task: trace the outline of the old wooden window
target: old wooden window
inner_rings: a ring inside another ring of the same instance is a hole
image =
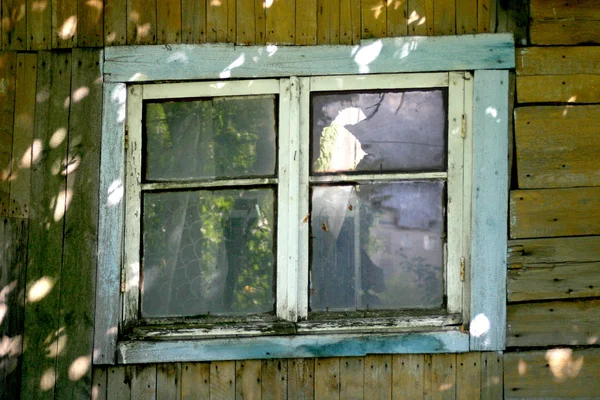
[[[503,34],[477,37],[378,40],[355,48],[344,46],[289,48],[175,46],[170,48],[107,49],[101,191],[99,271],[96,327],[97,363],[211,360],[238,358],[354,355],[383,352],[447,352],[503,349],[507,172],[507,68],[514,66],[512,38]]]

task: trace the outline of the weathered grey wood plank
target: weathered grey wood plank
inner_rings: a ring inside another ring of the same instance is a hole
[[[340,393],[339,391],[340,398],[351,400],[360,400],[364,398],[364,390],[365,370],[364,357],[345,357],[340,359]]]
[[[271,359],[262,361],[262,368],[261,375],[262,373],[261,385],[262,399],[265,400],[277,400],[275,399],[287,400],[288,396],[287,383],[288,385],[288,362],[284,359]]]
[[[252,400],[257,399],[257,400],[262,398],[262,389],[261,385],[262,377],[262,365],[260,360],[242,360],[236,362],[235,389],[235,398]]]
[[[235,381],[236,377],[235,362],[231,361],[224,361],[222,362],[212,362],[210,365],[210,398],[217,400],[229,400],[235,398],[235,393],[236,385]]]
[[[208,399],[210,395],[210,363],[183,363],[181,368],[182,374],[180,383],[181,391],[180,391],[182,399],[191,400],[199,400]]]
[[[345,45],[310,47],[295,46],[289,47],[272,47],[217,45],[201,45],[143,46],[112,47],[105,50],[105,80],[110,82],[236,78],[352,74],[363,73],[410,72],[486,69],[506,69],[514,67],[514,44],[511,34],[453,36],[428,38],[420,37],[381,39],[361,42],[360,49]]]
[[[329,358],[319,358],[315,360],[315,398],[319,399],[330,400],[339,399],[340,371],[340,359],[337,357],[333,357]]]
[[[131,399],[148,400],[153,400],[156,398],[157,380],[157,365],[137,365],[131,367]]]
[[[318,336],[295,336],[216,339],[208,341],[189,340],[171,341],[121,341],[118,346],[118,360],[124,363],[190,361],[201,361],[243,359],[264,359],[273,358],[357,356],[370,354],[417,353],[443,353],[468,351],[469,339],[468,335],[457,331],[447,331],[443,332],[392,334],[388,335],[372,335],[366,336],[358,334]]]
[[[365,398],[370,399],[381,399],[383,400],[392,398],[392,355],[369,355],[364,358],[364,388]],[[339,364],[342,364],[342,358]]]
[[[456,400],[462,400],[479,399],[481,396],[481,355],[477,352],[473,352],[469,353],[465,353],[457,354],[456,359]]]
[[[127,366],[108,367],[107,388],[107,399],[113,400],[131,400],[131,387],[132,381],[131,377],[132,373],[131,369],[135,367]]]
[[[0,340],[9,346],[4,352],[0,363],[0,400],[10,400],[19,398],[21,378],[24,324],[24,312],[25,300],[24,296],[27,259],[27,250],[29,221],[25,219],[9,218],[0,218]]]
[[[12,155],[13,127],[14,116],[17,64],[17,52],[0,52],[0,81],[4,83],[0,89],[0,169],[0,209],[0,216],[7,216],[9,211],[10,167]]]
[[[32,171],[32,204],[30,216],[30,235],[27,265],[27,303],[25,309],[25,327],[24,342],[28,344],[23,357],[22,398],[53,398],[57,380],[56,359],[66,340],[74,341],[76,337],[67,337],[64,327],[60,323],[60,288],[63,248],[64,223],[70,200],[66,190],[66,171],[67,143],[65,139],[69,128],[69,111],[64,106],[66,100],[70,95],[71,53],[41,52],[38,55],[38,78],[37,103],[35,117],[34,139],[40,142],[43,149],[39,159],[34,165]],[[61,142],[56,139],[55,132],[63,132],[65,136]],[[68,379],[68,374],[62,378]]]
[[[60,326],[67,338],[78,338],[69,341],[69,345],[65,347],[57,361],[57,374],[70,379],[58,379],[55,395],[59,398],[82,398],[90,396],[92,374],[91,361],[93,349],[94,325],[94,311],[96,276],[99,167],[100,152],[102,92],[101,77],[101,51],[90,49],[74,49],[72,53],[72,71],[70,100],[70,114],[67,157],[66,178],[66,212],[64,222],[64,238],[63,261],[61,273]]]
[[[492,352],[483,352],[481,355],[481,400],[493,400],[502,399],[504,395],[504,387],[503,383],[504,369],[504,359],[502,353]]]
[[[471,230],[471,302],[470,317],[471,350],[500,350],[504,348],[505,328],[506,280],[506,246],[507,230],[506,226],[508,182],[508,86],[509,80],[508,71],[476,71],[474,84],[473,159],[472,208],[473,212]]]
[[[441,399],[454,400],[456,395],[456,354],[436,354],[432,355],[431,368],[431,399]]]
[[[288,360],[288,398],[291,400],[308,400],[314,398],[314,384],[315,360],[311,358],[305,359],[296,358]]]
[[[96,307],[94,341],[94,363],[101,364],[114,364],[116,343],[120,314],[120,278],[122,254],[123,231],[124,185],[124,132],[126,93],[125,84],[104,84],[103,100],[102,131],[103,138],[101,148],[100,173],[98,240],[102,244],[98,249],[98,267],[96,282]]]
[[[106,367],[97,367],[93,369],[92,387],[92,391],[91,400],[107,400],[108,368]]]
[[[163,363],[156,366],[156,400],[180,400],[181,388],[180,386],[182,373],[180,363]]]
[[[397,355],[393,356],[393,367],[392,388],[393,398],[398,399],[422,399],[424,394],[424,364],[425,362],[423,354],[407,354],[403,355]]]
[[[514,262],[519,265],[525,266],[543,264],[565,263],[588,262],[600,261],[600,236],[585,236],[581,237],[570,237],[527,239],[509,240],[509,248],[520,248],[521,250],[519,255]]]
[[[507,346],[512,347],[566,345],[587,345],[596,344],[600,335],[600,300],[584,300],[586,301],[564,302],[559,301],[549,302],[524,303],[509,305],[507,313]]]

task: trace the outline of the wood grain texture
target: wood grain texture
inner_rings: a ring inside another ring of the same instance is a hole
[[[94,367],[92,374],[92,381],[91,400],[107,400],[108,369],[107,367]]]
[[[600,186],[600,176],[596,173],[600,168],[600,160],[597,156],[600,149],[600,142],[598,138],[598,120],[600,120],[600,106],[578,106],[574,107],[554,106],[519,107],[515,111],[515,130],[518,180],[520,189],[589,186]]]
[[[406,355],[393,355],[393,366],[392,391],[394,398],[407,399],[422,399],[424,392],[424,364],[425,362],[423,354],[408,354]]]
[[[461,400],[477,399],[481,398],[481,353],[472,352],[470,353],[462,353],[456,355],[456,399]]]
[[[210,395],[210,363],[183,363],[181,368],[182,372],[181,381],[181,398],[184,399],[195,400],[208,399]]]
[[[20,398],[24,326],[24,316],[26,280],[27,253],[29,226],[29,220],[20,218],[0,218],[0,287],[3,291],[0,295],[0,309],[2,313],[0,320],[0,337],[7,346],[0,364],[0,400],[10,400]]]
[[[407,20],[408,28],[408,36],[427,36],[429,32],[428,27],[429,24],[433,30],[433,23],[432,19],[428,19],[428,14],[433,14],[433,10],[428,10],[427,7],[433,4],[433,1],[421,0],[408,0]]]
[[[600,8],[596,2],[590,1],[580,1],[576,0],[564,1],[552,0],[548,1],[542,0],[532,0],[530,7],[531,22],[530,27],[530,36],[533,44],[565,44],[596,43],[600,42]]]
[[[563,302],[559,301],[513,304],[508,306],[507,317],[507,346],[512,347],[565,345],[586,345],[595,344],[600,336],[600,300],[583,300],[581,301]]]
[[[267,35],[266,30],[266,11],[263,0],[255,0],[255,18],[256,44],[266,44],[266,39]],[[316,16],[314,21],[315,27],[314,36],[316,41]]]
[[[478,27],[478,0],[462,0],[460,1],[456,1],[456,34],[476,34]]]
[[[431,373],[430,377],[431,381],[431,399],[456,399],[456,354],[438,354],[432,356],[431,365]]]
[[[354,399],[359,400],[364,398],[365,370],[364,357],[346,357],[344,358],[340,358],[340,389],[339,393],[340,397],[349,400]]]
[[[492,9],[494,0],[478,0],[477,29],[477,33],[492,33],[495,31],[490,27],[493,23],[495,26],[495,21],[492,22]]]
[[[565,236],[592,235],[600,233],[600,188],[588,188],[549,189],[529,190],[515,190],[510,193],[510,238],[521,238],[552,237]]]
[[[369,355],[364,358],[364,392],[367,399],[392,399],[392,355]],[[340,364],[342,364],[342,359],[340,359]]]
[[[105,0],[104,9],[104,46],[114,46],[127,44],[127,22],[128,24],[127,0]]]
[[[12,151],[15,105],[15,95],[17,76],[17,52],[0,52],[0,81],[4,83],[0,88],[0,216],[5,216],[9,215],[10,194],[10,182],[12,158]]]
[[[206,39],[208,43],[228,42],[229,35],[228,18],[228,12],[229,0],[222,0],[217,2],[206,2]]]
[[[506,227],[508,180],[508,88],[509,80],[508,71],[476,71],[474,76],[473,157],[472,220],[471,229],[471,265],[476,267],[471,267],[471,305],[470,312],[471,350],[499,350],[504,349],[506,289]]]
[[[517,78],[517,86],[518,102],[523,103],[552,103],[556,102],[569,103],[600,103],[600,75],[595,75],[577,74],[573,75],[524,76]]]
[[[481,400],[491,400],[502,399],[504,395],[503,377],[504,375],[504,357],[502,353],[492,352],[481,352]]]
[[[6,50],[23,50],[27,49],[27,18],[26,16],[27,4],[26,0],[2,0],[0,6],[1,14],[1,46],[0,48]]]
[[[339,399],[340,371],[340,360],[337,356],[331,358],[319,358],[315,360],[315,398],[326,400],[331,399]]]
[[[104,25],[104,14],[105,2],[109,0],[78,0],[77,3],[77,30],[76,34],[77,40],[77,45],[80,47],[103,47],[104,43],[104,33],[103,29]]]
[[[406,36],[408,33],[408,0],[393,0],[387,2],[386,19],[386,33],[388,37]]]
[[[362,39],[380,38],[387,36],[386,30],[387,28],[386,24],[387,20],[386,14],[387,12],[386,4],[385,0],[361,0],[361,35]]]
[[[286,400],[288,397],[288,360],[283,359],[262,360],[262,368],[261,372],[262,376],[261,385],[262,398],[266,400]]]
[[[340,2],[338,1],[317,0],[317,44],[340,44],[340,22],[341,18],[340,11]]]
[[[509,302],[557,299],[570,299],[592,297],[600,297],[600,262],[586,263],[544,264],[533,264],[523,268],[510,269],[508,273],[508,287],[507,293]]]
[[[59,376],[68,376],[72,379],[60,379],[56,386],[56,397],[89,397],[91,384],[91,356],[93,348],[96,276],[99,172],[102,126],[100,110],[102,106],[101,63],[102,56],[100,50],[92,49],[74,49],[72,53],[72,63],[69,122],[69,136],[64,138],[67,148],[65,172],[66,176],[66,192],[60,294],[60,311],[59,326],[66,338],[78,338],[70,341],[57,359],[57,369]],[[50,142],[50,147],[57,144],[54,130]],[[75,372],[73,365],[77,365],[81,367]]]
[[[555,47],[528,47],[516,49],[516,69],[517,75],[562,75],[585,74],[596,74],[600,73],[600,47],[592,46],[557,46]]]
[[[361,34],[361,8],[359,2],[352,0],[340,0],[340,44],[357,44],[360,42]]]
[[[52,15],[51,11],[52,7],[50,1],[45,1],[27,0],[26,6],[27,12],[27,50],[45,50],[51,48],[52,40]]]
[[[156,365],[139,365],[131,367],[131,399],[155,399],[156,395],[157,385],[156,379],[157,367]]]
[[[51,43],[52,49],[61,48],[69,48],[76,47],[77,43],[76,32],[77,34],[78,17],[77,10],[78,6],[77,1],[69,0],[51,0],[51,8],[52,30]]]
[[[253,400],[262,398],[261,384],[262,376],[262,366],[260,360],[243,360],[235,363],[235,398]]]
[[[182,43],[195,44],[206,42],[206,37],[207,9],[206,0],[185,0],[181,4]]]
[[[296,1],[292,0],[288,0],[284,1],[273,1],[270,7],[266,7],[266,39],[267,43],[280,45],[293,44],[295,43],[295,21]]]
[[[317,43],[317,0],[296,1],[295,24],[295,45],[311,45]]]
[[[237,34],[236,43],[240,44],[251,45],[256,43],[256,20],[255,7],[256,3],[255,1],[237,0],[236,7],[237,23]]]
[[[315,382],[315,359],[307,359],[295,358],[288,360],[288,398],[291,400],[308,400],[314,398]]]
[[[181,400],[181,382],[182,372],[180,363],[161,363],[156,366],[156,400]]]
[[[532,266],[543,264],[590,262],[600,261],[600,236],[590,236],[586,237],[570,237],[550,238],[509,240],[509,248],[521,248],[520,254],[514,260],[515,266],[522,267]]]
[[[156,2],[159,0],[127,0],[127,44],[132,44],[147,45],[156,44],[157,34],[157,23]]]
[[[25,327],[24,342],[29,343],[28,348],[23,354],[22,398],[53,398],[57,382],[56,362],[59,351],[72,337],[68,337],[64,326],[60,324],[60,312],[61,272],[63,257],[63,240],[65,215],[68,211],[66,183],[67,140],[51,141],[56,132],[62,132],[65,140],[69,127],[69,110],[65,106],[65,100],[70,96],[71,70],[71,53],[41,52],[38,55],[38,99],[43,98],[36,106],[34,140],[38,140],[44,149],[32,170],[32,204],[30,216],[30,238],[28,248],[27,271],[27,280],[29,287],[36,284],[45,286],[36,301],[28,300],[25,309]]]
[[[227,400],[235,397],[236,389],[236,371],[235,362],[231,361],[225,361],[221,362],[212,362],[210,365],[210,398]]]
[[[246,62],[230,71],[232,78],[289,76],[296,75],[325,75],[354,74],[366,71],[360,58],[354,59],[351,46],[281,46],[274,52],[259,46],[214,45],[210,46],[172,45],[168,50],[162,46],[137,46],[113,47],[105,49],[105,78],[107,82],[116,82],[164,80],[216,79],[239,57],[256,62]],[[514,67],[514,44],[511,36],[507,34],[496,35],[452,36],[414,39],[410,37],[402,38],[384,38],[378,40],[376,46],[382,45],[378,58],[368,64],[368,72],[373,73],[400,72],[422,72],[444,70],[485,69],[501,69]],[[407,54],[401,50],[412,43],[419,43]],[[366,40],[357,51],[374,44]],[[178,57],[172,57],[176,52]]]
[[[600,373],[600,349],[595,348],[578,350],[567,348],[553,348],[541,350],[509,353],[504,354],[504,375],[505,399],[527,398],[531,399],[570,398],[588,399],[596,398],[600,392],[600,381],[598,377]]]
[[[131,400],[131,385],[132,367],[128,366],[118,366],[116,367],[109,367],[107,373],[108,377],[107,388],[107,399],[122,400]]]
[[[451,0],[436,0],[434,4],[434,20],[433,18],[434,28],[433,32],[435,36],[447,35],[454,35],[456,32],[456,8],[455,1]]]
[[[182,4],[181,0],[161,0],[156,3],[157,44],[168,44],[181,43],[182,23]]]

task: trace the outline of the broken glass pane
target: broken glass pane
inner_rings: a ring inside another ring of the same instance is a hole
[[[146,102],[144,110],[144,177],[148,181],[222,178],[231,177],[274,176],[276,155],[276,97],[273,95],[265,96],[228,97],[186,101]]]
[[[366,172],[441,171],[446,170],[446,123],[447,119],[446,104],[446,90],[441,89],[433,90],[404,90],[352,93],[314,94],[311,99],[312,115],[312,154],[311,159],[312,171],[316,173],[365,171]]]
[[[249,190],[207,190],[149,193],[143,194],[143,259],[142,317],[154,317],[206,315],[241,315],[273,311],[274,247],[273,242],[275,225],[274,194],[273,189],[253,189]]]
[[[335,186],[316,186],[312,192],[311,227],[311,272],[310,305],[312,311],[331,311],[377,309],[436,308],[443,306],[443,283],[444,181],[404,181],[398,182]]]

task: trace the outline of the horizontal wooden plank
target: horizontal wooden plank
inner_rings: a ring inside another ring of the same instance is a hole
[[[591,186],[600,185],[600,174],[597,173],[600,168],[600,145],[598,123],[600,119],[600,106],[589,106],[563,107],[565,106],[541,106],[517,108],[515,112],[515,127],[517,166],[519,188],[544,188]]]
[[[506,399],[526,398],[530,399],[573,398],[586,399],[596,398],[600,392],[600,349],[593,349],[575,350],[567,348],[557,348],[545,350],[509,353],[504,353],[504,375],[505,395]]]
[[[507,335],[506,342],[508,347],[542,346],[555,345],[592,345],[600,342],[600,300],[587,300],[583,301],[572,301],[566,302],[562,301],[510,304],[507,311]]]
[[[506,69],[514,67],[514,44],[512,35],[506,34],[491,35],[470,35],[427,38],[423,37],[393,38],[362,41],[359,47],[346,45],[324,46],[267,46],[199,45],[141,46],[111,47],[105,51],[105,79],[110,82],[231,78],[273,77],[299,75],[332,75],[366,73],[420,72],[473,69]]]
[[[600,261],[600,236],[590,236],[586,237],[576,237],[533,239],[511,240],[508,243],[509,249],[520,248],[520,254],[514,258],[514,262],[520,266],[538,265],[541,264],[589,262]]]
[[[535,20],[530,23],[530,39],[532,44],[539,45],[551,45],[558,44],[562,45],[589,44],[595,44],[600,43],[600,20],[583,20],[562,19],[558,20],[549,20],[545,21]]]
[[[597,1],[575,0],[530,0],[530,15],[532,19],[548,20],[549,19],[568,19],[591,20],[600,20],[600,5]]]
[[[369,354],[415,353],[442,353],[465,352],[469,350],[469,335],[458,331],[446,331],[431,333],[413,333],[382,335],[364,335],[358,334],[318,336],[318,335],[270,337],[260,337],[237,339],[192,340],[170,341],[133,341],[121,342],[118,346],[118,362],[127,364],[134,363],[208,361],[243,359],[265,359],[272,358],[362,356]]]
[[[510,192],[510,238],[514,239],[519,238],[551,237],[565,236],[592,235],[600,234],[600,188],[570,188],[566,189],[517,190]]]
[[[512,269],[508,271],[508,285],[507,289],[509,302],[527,301],[534,300],[567,299],[590,297],[600,297],[600,263],[565,264],[542,264],[532,265],[528,267]]]
[[[519,103],[532,103],[557,102],[580,103],[600,103],[600,75],[576,74],[572,75],[523,76],[517,77],[517,99]]]
[[[561,75],[584,74],[600,74],[600,46],[558,46],[556,47],[530,47],[520,48],[516,50],[516,69],[517,75]]]

